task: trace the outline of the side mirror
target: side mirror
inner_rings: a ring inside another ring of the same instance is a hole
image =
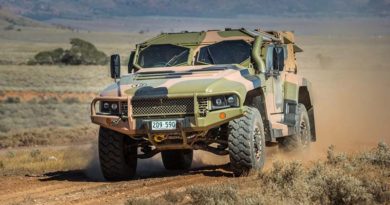
[[[129,58],[128,67],[128,73],[132,73],[134,65],[135,50],[134,52],[133,50],[130,54]]]
[[[111,78],[116,79],[120,78],[120,70],[121,66],[120,61],[120,56],[117,54],[113,54],[115,55],[111,55],[110,62],[110,68]]]

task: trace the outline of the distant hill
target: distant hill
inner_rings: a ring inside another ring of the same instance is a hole
[[[11,26],[26,26],[33,27],[44,26],[43,24],[35,20],[33,20],[29,18],[17,15],[11,12],[4,8],[0,7],[0,26],[4,27]]]
[[[68,0],[57,0],[53,1],[43,0],[1,0],[1,5],[10,9],[14,12],[33,19],[44,20],[55,18],[80,19],[86,19],[98,16],[102,17],[119,16],[144,16],[148,15],[169,16],[215,17],[232,17],[240,15],[257,15],[288,16],[302,16],[306,17],[317,16],[390,16],[390,0],[297,0],[293,1],[289,0],[247,0],[243,1],[233,0],[180,0],[176,1],[170,0]]]

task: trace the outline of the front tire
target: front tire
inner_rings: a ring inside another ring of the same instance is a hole
[[[165,151],[161,152],[162,159],[164,166],[167,170],[186,170],[190,168],[193,160],[193,150],[169,150]]]
[[[260,113],[258,109],[252,107],[248,107],[247,111],[243,117],[234,120],[229,123],[229,131],[228,144],[231,167],[233,172],[235,176],[247,176],[251,170],[261,170],[264,165],[265,161],[265,139],[264,128],[262,118]]]
[[[127,136],[109,129],[101,127],[99,131],[99,155],[100,165],[104,178],[109,181],[115,181],[131,179],[135,176],[137,164],[137,146],[130,147],[130,145],[134,145],[134,141]]]

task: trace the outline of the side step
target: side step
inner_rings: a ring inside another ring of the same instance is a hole
[[[295,130],[293,126],[289,126],[285,124],[276,122],[270,124],[271,132],[271,142],[276,142],[276,139],[282,137],[291,135],[295,134]]]

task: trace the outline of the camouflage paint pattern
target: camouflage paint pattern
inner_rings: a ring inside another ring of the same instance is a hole
[[[290,32],[262,31],[258,30],[250,31],[243,29],[230,30],[217,31],[217,30],[197,32],[169,33],[162,34],[136,46],[134,65],[135,73],[123,75],[120,81],[109,86],[91,104],[91,117],[93,122],[100,125],[131,136],[144,134],[148,132],[138,123],[143,120],[132,116],[132,99],[141,98],[145,99],[152,98],[181,98],[188,97],[194,99],[194,115],[184,117],[188,119],[188,126],[182,128],[185,132],[194,131],[206,131],[211,128],[219,126],[231,120],[242,116],[246,110],[245,101],[248,92],[259,89],[257,93],[263,97],[266,111],[266,118],[269,122],[270,128],[273,132],[273,138],[289,135],[295,131],[285,122],[286,110],[286,102],[299,103],[300,88],[305,87],[309,90],[310,85],[308,81],[297,74],[297,67],[294,53],[303,51],[294,43],[294,34]],[[229,65],[195,65],[197,54],[202,47],[223,41],[236,40],[242,40],[252,45],[257,35],[263,39],[262,44],[259,48],[252,47],[252,49],[260,49],[261,59],[266,62],[268,53],[267,49],[273,45],[281,45],[285,47],[284,69],[271,77],[268,72],[262,73],[256,64],[249,58],[239,64]],[[161,45],[170,44],[189,48],[190,52],[187,62],[178,66],[166,67],[143,68],[139,65],[137,60],[141,51],[151,45]],[[198,109],[198,98],[226,95],[234,94],[238,96],[240,106],[236,108],[231,108],[214,111],[210,111],[210,101],[208,103],[206,116],[201,116]],[[126,102],[128,106],[128,121],[121,120],[117,125],[112,123],[119,118],[114,115],[100,115],[97,108],[97,102],[105,100]],[[226,113],[226,119],[220,119],[220,112]],[[157,119],[172,119],[168,116],[157,116]],[[309,99],[308,109],[312,104],[313,100]],[[156,116],[146,116],[152,118],[156,120]]]

